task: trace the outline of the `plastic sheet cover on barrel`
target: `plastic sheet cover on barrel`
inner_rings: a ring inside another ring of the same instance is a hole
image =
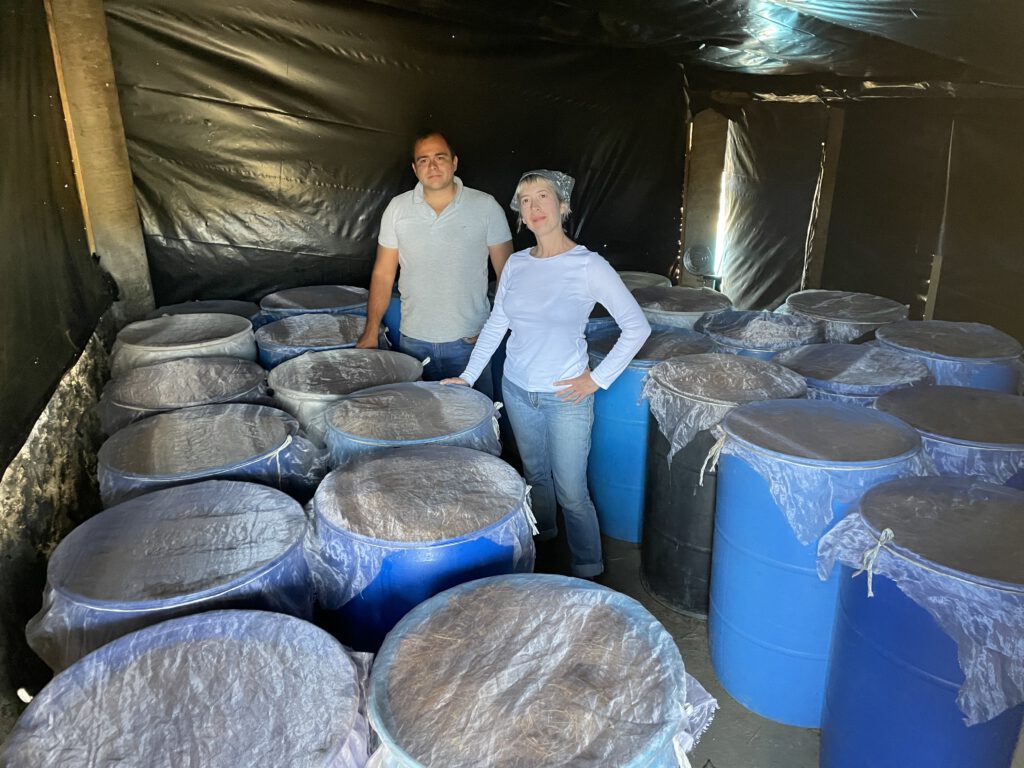
[[[269,370],[282,363],[306,352],[348,348],[354,348],[365,328],[366,316],[356,315],[307,314],[287,317],[263,326],[256,331],[255,336],[259,352],[259,363]],[[378,342],[381,348],[388,348],[382,330]]]
[[[950,476],[974,476],[992,483],[1024,489],[1024,397],[986,390],[948,386],[930,386],[891,392],[877,399],[876,408],[903,420],[920,432],[925,452],[938,474]]]
[[[725,310],[701,317],[694,325],[694,330],[705,334],[715,342],[715,351],[770,360],[781,351],[824,341],[824,332],[822,323],[797,315],[776,314],[768,311],[736,310]]]
[[[536,531],[528,501],[528,487],[514,469],[499,458],[466,448],[441,446],[416,446],[365,457],[325,477],[313,500],[317,531],[308,549],[313,562],[320,609],[328,626],[351,648],[375,652],[386,635],[409,610],[427,598],[457,584],[491,575],[533,571],[535,553],[532,536]]]
[[[435,382],[411,382],[374,387],[348,395],[324,412],[325,440],[333,467],[343,466],[357,456],[401,446],[429,444],[463,446],[498,456],[501,452],[497,417],[498,407],[482,393],[467,387],[442,385]]]
[[[196,300],[158,307],[146,315],[146,320],[166,316],[184,314],[207,313],[227,314],[236,315],[251,321],[255,319],[259,312],[259,307],[254,302],[226,299],[213,299],[209,300]]]
[[[108,435],[129,424],[154,414],[191,406],[230,402],[241,402],[257,404],[271,404],[264,369],[255,362],[226,357],[200,357],[171,360],[128,370],[105,386],[98,406],[102,430]]]
[[[235,315],[219,314],[182,314],[131,323],[118,333],[112,349],[110,366],[112,378],[118,378],[130,369],[160,362],[188,357],[231,357],[252,361],[256,361],[257,351],[251,322]]]
[[[304,618],[312,617],[312,583],[302,547],[307,522],[301,504],[278,490],[250,483],[214,480],[152,492],[106,510],[77,527],[58,545],[49,562],[42,610],[27,625],[26,633],[30,647],[57,672],[89,653],[124,634],[175,617],[217,608],[247,608],[276,611]]]
[[[100,448],[97,462],[101,498],[106,508],[153,490],[212,478],[251,481],[278,488],[303,501],[309,499],[326,470],[326,453],[303,436],[295,419],[283,411],[268,406],[244,404],[220,404],[187,408],[156,415],[126,427],[109,438]]]
[[[366,315],[369,294],[366,288],[341,285],[315,285],[287,289],[269,294],[260,301],[260,312],[253,324],[257,327],[291,316],[305,314],[329,314],[333,315],[354,314]]]
[[[820,582],[816,573],[816,545],[820,536],[869,488],[889,479],[924,474],[920,438],[913,429],[892,416],[858,406],[806,399],[756,402],[734,409],[721,424],[726,435],[719,468],[709,622],[709,640],[713,667],[726,690],[743,705],[759,715],[790,725],[813,728],[819,726],[839,577]]]
[[[711,722],[718,703],[687,672],[674,640],[648,611],[629,597],[593,583],[562,576],[532,574],[487,578],[456,587],[426,601],[402,620],[386,640],[371,672],[369,702],[370,719],[383,744],[368,766],[463,768],[529,766],[571,766],[575,768],[666,768],[689,764],[685,757]]]
[[[631,291],[642,288],[653,287],[669,287],[673,284],[668,277],[660,274],[640,271],[627,271],[618,271],[618,275],[626,287]]]
[[[715,354],[701,354],[662,362],[651,370],[641,392],[650,404],[651,419],[646,464],[646,504],[641,545],[641,581],[648,592],[673,610],[700,617],[707,616],[713,539],[717,471],[713,468],[718,439],[712,431],[736,405],[757,400],[802,397],[807,389],[801,377],[776,364],[749,357]]]
[[[877,338],[884,345],[921,360],[932,372],[937,384],[985,389],[1016,394],[1021,382],[1021,344],[1014,338],[986,324],[930,320],[926,321],[904,321],[878,330]]]
[[[856,513],[843,520],[821,540],[819,570],[824,579],[839,561],[841,588],[822,727],[821,766],[828,768],[928,766],[932,768],[1009,768],[1024,716],[1024,562],[1019,545],[1024,539],[1024,492],[968,478],[927,478],[892,481],[866,492]]]
[[[692,329],[695,322],[704,314],[718,312],[732,308],[732,301],[723,294],[708,288],[699,288],[676,286],[665,287],[654,286],[633,290],[633,294],[651,324],[688,329]]]
[[[785,307],[787,312],[823,322],[825,327],[825,340],[830,343],[847,343],[867,340],[876,329],[886,324],[907,319],[909,312],[908,307],[893,300],[871,294],[842,291],[811,289],[792,294],[786,299]]]
[[[808,388],[807,398],[841,402],[871,408],[878,396],[897,389],[930,384],[935,381],[928,368],[918,360],[882,346],[873,344],[826,343],[809,345],[779,353],[773,361],[794,371],[805,378]]]
[[[598,514],[602,533],[612,538],[635,543],[640,542],[645,500],[645,478],[648,432],[649,409],[641,394],[643,384],[651,367],[666,359],[710,351],[712,344],[707,337],[684,329],[656,328],[629,365],[607,390],[599,389],[595,394],[592,436],[588,467],[588,478],[591,495]],[[595,368],[608,354],[618,339],[618,333],[613,332],[600,335],[589,342],[591,368]]]
[[[95,768],[99,766],[237,768],[241,766],[330,766],[334,768],[362,768],[367,758],[369,733],[361,692],[367,661],[358,653],[354,658],[328,633],[295,617],[262,611],[218,610],[166,621],[115,640],[57,675],[33,700],[18,721],[0,752],[0,765]]]
[[[268,379],[274,398],[280,407],[297,418],[306,435],[318,443],[323,444],[325,427],[323,417],[325,410],[344,396],[360,390],[387,384],[416,381],[421,378],[423,365],[413,357],[395,351],[366,349],[343,349],[307,353],[282,363],[270,372]]]

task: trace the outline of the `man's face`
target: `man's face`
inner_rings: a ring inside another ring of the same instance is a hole
[[[459,158],[452,155],[451,151],[445,140],[439,136],[429,136],[416,143],[414,150],[413,170],[417,178],[426,190],[433,191],[440,191],[452,185]]]

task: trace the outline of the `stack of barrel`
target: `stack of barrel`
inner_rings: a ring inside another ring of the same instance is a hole
[[[417,754],[413,733],[428,734],[437,754],[457,755],[468,728],[525,755],[537,748],[536,733],[519,731],[514,717],[501,729],[482,702],[522,713],[580,705],[567,686],[526,694],[516,688],[496,689],[489,675],[466,676],[459,694],[476,713],[444,732],[433,725],[440,712],[432,692],[449,659],[472,664],[500,646],[509,671],[536,664],[536,673],[557,679],[543,652],[563,645],[569,624],[547,623],[559,611],[599,633],[611,655],[586,659],[583,636],[578,667],[619,717],[652,717],[646,733],[609,734],[600,746],[615,764],[643,766],[692,747],[717,705],[688,674],[670,637],[640,605],[605,588],[571,579],[522,581],[535,562],[528,488],[518,472],[499,458],[498,405],[476,390],[421,381],[421,362],[391,349],[354,349],[365,326],[367,291],[349,286],[307,286],[266,295],[258,306],[241,301],[202,301],[164,307],[118,334],[99,414],[108,437],[98,455],[98,472],[104,510],[61,541],[49,562],[43,608],[27,627],[29,643],[58,674],[26,711],[0,753],[0,764],[92,765],[114,761],[143,765],[320,764],[359,767],[369,763],[370,719],[386,744],[381,753]],[[418,640],[393,628],[407,614],[444,626],[446,607],[461,601],[460,586],[488,585],[484,597],[457,613],[475,631],[430,652],[431,662],[415,667],[416,693],[402,695],[403,712],[388,695],[393,675],[407,682],[412,670],[402,659]],[[369,661],[388,636],[399,661],[374,666],[369,712],[365,698]],[[592,748],[586,734],[550,736],[570,753]],[[538,605],[542,593],[546,601],[541,628],[517,604]],[[510,650],[515,638],[539,635],[537,648]],[[425,753],[404,765],[439,764]]]

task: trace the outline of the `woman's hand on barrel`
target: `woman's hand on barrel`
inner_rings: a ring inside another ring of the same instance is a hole
[[[445,385],[454,385],[469,386],[469,383],[465,380],[461,378],[457,377],[453,377],[449,378],[441,379],[440,384]]]
[[[554,386],[564,388],[556,392],[558,399],[578,405],[587,397],[595,392],[600,387],[592,380],[590,369],[585,369],[579,376],[569,379],[554,382]]]

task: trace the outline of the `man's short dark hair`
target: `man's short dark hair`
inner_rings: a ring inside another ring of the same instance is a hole
[[[422,141],[431,137],[438,137],[444,141],[448,147],[450,153],[454,158],[455,152],[451,143],[443,133],[437,130],[431,129],[426,129],[419,132],[415,135],[411,148],[412,158],[415,163],[415,154],[416,146]]]

